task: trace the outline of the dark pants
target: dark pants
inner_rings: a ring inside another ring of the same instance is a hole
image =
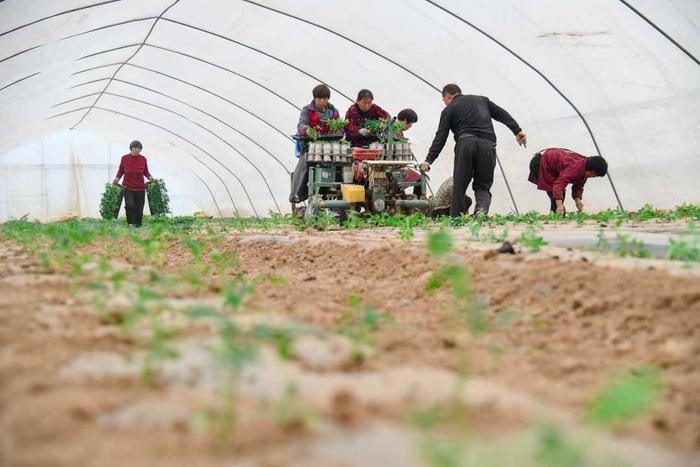
[[[127,224],[139,227],[142,225],[143,211],[145,199],[145,191],[133,191],[125,188],[124,190],[125,212],[126,210]]]
[[[480,211],[488,213],[491,201],[491,194],[490,189],[493,183],[496,160],[495,144],[491,141],[470,135],[466,136],[462,135],[458,140],[455,147],[455,153],[453,175],[453,181],[452,202],[450,214],[453,218],[467,213],[468,209],[465,196],[467,188],[473,177],[473,188],[475,196],[475,212]]]
[[[300,154],[297,164],[291,178],[291,187],[289,200],[291,203],[305,201],[309,197],[308,188],[308,180],[309,174],[307,160],[307,153]]]

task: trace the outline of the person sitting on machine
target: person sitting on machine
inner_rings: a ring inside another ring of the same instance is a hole
[[[366,89],[359,90],[356,102],[349,107],[344,118],[349,122],[346,128],[346,139],[350,141],[352,147],[362,147],[378,140],[378,135],[373,135],[369,129],[365,128],[365,124],[367,120],[389,119],[390,115],[380,107],[373,103],[373,95],[371,91]]]
[[[302,108],[297,127],[297,135],[303,138],[297,139],[296,155],[299,160],[292,176],[292,188],[289,200],[292,204],[305,200],[308,196],[307,190],[308,174],[307,162],[305,156],[308,151],[308,139],[315,139],[322,135],[328,135],[328,121],[340,118],[336,108],[329,103],[330,95],[330,88],[324,84],[318,84],[312,91],[313,99],[310,104]],[[338,139],[343,135],[337,134]]]
[[[587,157],[567,149],[559,148],[549,148],[536,153],[529,163],[530,172],[528,180],[540,190],[546,191],[550,201],[550,211],[565,215],[564,201],[566,186],[572,183],[572,194],[577,208],[580,213],[584,207],[582,199],[584,185],[589,177],[601,177],[607,174],[607,162],[601,156]]]
[[[404,109],[399,112],[396,118],[403,128],[398,134],[394,136],[394,139],[398,141],[404,138],[404,132],[410,129],[414,123],[418,121],[417,113],[411,109]],[[406,168],[403,174],[402,181],[405,182],[417,182],[421,180],[421,175],[419,171],[410,168]],[[421,190],[421,185],[413,186],[413,194],[419,199],[423,194]]]

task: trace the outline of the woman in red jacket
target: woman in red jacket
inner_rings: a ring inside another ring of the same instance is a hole
[[[390,119],[390,115],[380,107],[373,103],[373,95],[371,91],[366,89],[359,90],[356,102],[346,112],[345,118],[348,122],[346,129],[346,137],[351,143],[352,147],[362,147],[378,140],[377,135],[373,135],[368,129],[364,128],[366,120]]]
[[[564,199],[567,185],[572,184],[572,196],[579,212],[583,210],[583,196],[584,186],[588,178],[606,176],[608,166],[606,161],[600,156],[587,157],[564,148],[547,148],[535,154],[530,163],[530,173],[528,178],[531,183],[536,184],[538,189],[546,192],[550,200],[550,211],[565,216]]]
[[[130,153],[122,156],[119,168],[113,183],[118,184],[120,178],[124,176],[123,185],[123,192],[125,203],[125,209],[128,224],[140,227],[142,223],[146,186],[144,182],[145,176],[150,182],[154,180],[148,169],[146,158],[140,154],[143,146],[139,141],[136,140],[130,143]]]

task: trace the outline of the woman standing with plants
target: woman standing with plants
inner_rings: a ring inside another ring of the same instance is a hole
[[[390,115],[380,107],[373,103],[373,95],[371,91],[366,89],[359,90],[356,102],[347,110],[345,118],[348,122],[346,129],[346,137],[351,143],[352,147],[362,147],[376,141],[378,139],[371,129],[365,127],[367,120],[386,120],[390,118]]]
[[[122,156],[119,168],[113,183],[118,184],[122,176],[124,177],[123,184],[126,215],[128,224],[140,227],[142,223],[146,186],[144,182],[144,176],[151,182],[154,180],[148,169],[146,158],[140,154],[143,147],[139,141],[135,140],[130,143],[130,153]]]

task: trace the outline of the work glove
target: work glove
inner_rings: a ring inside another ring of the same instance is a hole
[[[366,137],[371,135],[371,131],[369,129],[365,128],[362,128],[358,131],[360,135]]]

